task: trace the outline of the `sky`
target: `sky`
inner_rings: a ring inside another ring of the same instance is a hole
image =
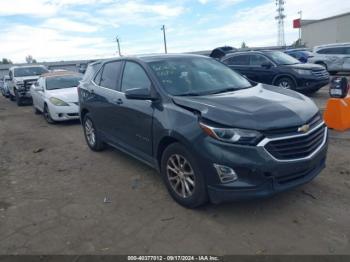
[[[122,54],[127,55],[164,52],[163,39],[161,27],[164,23],[166,27],[168,52],[173,53],[208,50],[225,45],[240,47],[243,41],[250,47],[277,45],[277,25],[274,19],[276,12],[275,0],[172,0],[162,1],[140,0],[0,0],[0,58],[6,57],[15,62],[24,62],[27,55],[32,55],[37,61],[53,61],[103,58],[117,56],[117,46],[115,39],[117,35],[120,40]],[[304,19],[318,19],[350,11],[350,0],[286,0],[285,9],[286,16],[285,23],[285,36],[287,45],[293,43],[298,37],[298,30],[292,28],[292,20],[299,17],[298,11],[302,10]]]

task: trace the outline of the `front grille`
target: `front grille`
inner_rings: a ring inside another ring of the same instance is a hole
[[[300,128],[300,126],[293,126],[295,127],[291,127],[279,129],[267,130],[263,132],[264,134],[265,135],[269,137],[274,136],[276,136],[298,134],[298,128]],[[306,125],[307,123],[310,127],[310,131],[311,130],[317,126],[323,121],[320,114],[318,113],[308,121],[307,121]]]
[[[25,90],[27,90],[28,91],[32,85],[33,84],[37,81],[35,80],[27,80],[23,82],[25,83],[24,84]]]
[[[326,128],[323,124],[322,126],[312,131],[306,135],[302,136],[297,136],[284,139],[277,140],[273,140],[269,142],[265,145],[265,149],[275,158],[281,160],[290,160],[304,158],[309,156],[313,153],[320,147],[323,142],[325,138],[325,128]]]
[[[313,76],[314,74],[317,78],[321,79],[325,79],[329,78],[329,72],[328,74],[327,70],[323,69],[319,70],[312,70]]]

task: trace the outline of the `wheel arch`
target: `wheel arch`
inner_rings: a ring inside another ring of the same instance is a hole
[[[190,143],[183,137],[181,135],[174,132],[173,132],[163,136],[156,145],[156,150],[155,155],[157,163],[157,167],[160,171],[162,156],[166,148],[170,146],[170,145],[174,143],[178,143],[184,146],[190,151],[192,151],[191,148]]]
[[[89,110],[85,108],[83,108],[80,112],[80,118],[82,123],[84,119],[84,117],[87,116],[85,115],[89,113]]]
[[[298,85],[297,82],[294,76],[293,76],[289,74],[279,74],[275,76],[272,83],[274,84],[272,85],[275,85],[278,79],[285,77],[287,77],[291,79],[292,79],[292,80],[297,88]]]

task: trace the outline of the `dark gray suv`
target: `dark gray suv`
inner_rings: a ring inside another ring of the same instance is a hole
[[[266,196],[298,186],[308,182],[318,175],[325,166],[327,146],[327,130],[314,103],[308,98],[296,92],[278,87],[260,84],[255,85],[220,62],[210,58],[196,55],[155,55],[139,57],[127,57],[90,64],[79,88],[80,112],[84,133],[88,146],[95,151],[102,150],[107,143],[131,155],[158,170],[161,174],[171,196],[180,204],[192,208],[204,204],[209,200],[214,203]]]

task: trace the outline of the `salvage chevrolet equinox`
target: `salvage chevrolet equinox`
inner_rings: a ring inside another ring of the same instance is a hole
[[[310,99],[294,91],[274,86],[252,83],[220,62],[208,57],[193,55],[155,55],[115,59],[90,64],[79,87],[80,115],[87,144],[94,151],[101,151],[107,143],[135,157],[159,171],[170,194],[180,204],[193,209],[210,201],[214,203],[267,196],[299,186],[312,180],[325,166],[327,147],[327,129],[323,122],[318,109]]]

